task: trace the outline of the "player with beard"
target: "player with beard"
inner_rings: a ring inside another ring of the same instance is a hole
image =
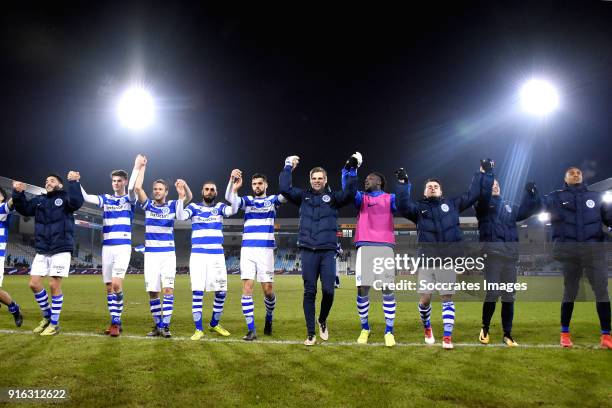
[[[237,212],[237,204],[230,206],[216,201],[217,195],[217,187],[213,181],[206,181],[203,185],[201,195],[202,199],[201,203],[192,203],[184,209],[180,208],[177,212],[177,219],[183,220],[191,219],[192,225],[190,265],[189,264],[192,293],[192,314],[195,326],[195,331],[191,338],[195,341],[199,340],[204,336],[202,317],[202,312],[204,292],[211,291],[215,293],[212,315],[209,325],[209,330],[223,336],[227,336],[231,334],[219,324],[227,294],[227,272],[223,247],[223,218],[233,215]],[[231,198],[239,186],[239,181],[230,179],[227,193]],[[189,189],[185,183],[183,186],[178,186],[179,198],[185,194],[184,189]]]
[[[255,279],[260,283],[263,291],[266,310],[264,335],[272,335],[273,314],[276,304],[276,296],[273,289],[274,275],[274,250],[275,246],[274,227],[277,208],[287,200],[281,195],[267,195],[268,182],[266,176],[255,172],[251,177],[252,196],[237,197],[231,184],[226,191],[226,199],[234,205],[244,210],[244,224],[243,237],[240,258],[240,268],[242,283],[242,292],[241,303],[247,326],[247,334],[242,338],[246,341],[251,341],[257,338],[254,317],[253,288]],[[235,182],[234,186],[237,190],[242,184],[242,172],[238,169],[234,169],[231,174],[230,184]]]

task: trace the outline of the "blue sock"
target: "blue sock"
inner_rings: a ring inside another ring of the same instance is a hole
[[[255,330],[254,315],[254,308],[253,297],[249,295],[243,295],[241,299],[242,309],[249,332]]]
[[[396,308],[396,304],[395,297],[393,293],[389,294],[383,294],[383,309],[386,323],[385,334],[389,333],[393,333],[394,321]]]
[[[431,313],[432,307],[431,309],[431,304],[423,305],[419,303],[418,308],[422,322],[424,328],[426,328],[426,329],[431,327],[430,319]]]
[[[8,304],[8,311],[12,314],[14,314],[18,312],[19,310],[19,305],[17,304],[13,301],[9,306]]]
[[[569,326],[561,326],[561,332],[564,333],[569,333]]]
[[[201,331],[203,330],[202,319],[202,315],[203,301],[204,291],[192,291],[192,313],[193,319],[196,329]]]
[[[115,318],[112,319],[113,324],[121,325],[121,317],[123,309],[123,291],[115,293],[115,304],[116,314]]]
[[[162,319],[163,323],[163,327],[169,327],[171,320],[173,312],[174,294],[166,294],[163,296]]]
[[[162,326],[162,321],[161,317],[162,313],[161,308],[161,302],[160,298],[150,299],[150,310],[156,327],[161,328]]]
[[[49,319],[51,315],[51,310],[48,301],[48,296],[46,291],[44,288],[39,292],[34,294],[36,301],[38,304],[44,318]]]
[[[362,329],[365,330],[370,330],[369,322],[368,320],[369,310],[370,304],[368,296],[361,296],[357,295],[357,307]]]
[[[275,308],[276,302],[276,297],[274,293],[273,293],[269,300],[268,298],[264,296],[264,301],[266,309],[266,321],[272,322],[273,318],[273,313]]]
[[[118,319],[119,314],[116,302],[116,294],[114,293],[111,293],[107,294],[107,304],[111,319],[111,324],[117,324],[116,322]]]
[[[54,325],[58,325],[59,321],[60,314],[62,309],[63,301],[63,295],[61,294],[57,296],[52,296],[51,310],[51,314],[50,323]]]
[[[442,302],[442,314],[444,329],[443,336],[452,336],[453,328],[454,328],[455,314],[454,301]]]
[[[223,311],[224,304],[226,297],[226,292],[222,291],[215,292],[215,297],[213,305],[213,310],[210,323],[210,327],[214,327],[218,325]]]

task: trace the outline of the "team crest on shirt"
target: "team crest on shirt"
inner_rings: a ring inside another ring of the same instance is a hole
[[[63,204],[63,200],[61,198],[57,198],[54,202],[54,204],[58,207],[62,205]]]
[[[441,210],[444,212],[448,212],[450,208],[449,207],[449,206],[445,203],[441,205]]]
[[[329,195],[328,196],[327,194],[322,196],[322,201],[328,203],[329,203],[331,199]]]
[[[119,199],[119,205],[124,205],[126,202],[127,201],[125,197],[123,197]]]
[[[167,215],[170,213],[170,208],[168,207],[163,207],[161,210],[162,214]]]
[[[512,212],[512,208],[508,203],[507,205],[506,203],[505,208],[508,213],[511,213]]]
[[[216,216],[220,213],[219,212],[217,208],[213,208],[211,211],[211,215]]]
[[[591,199],[590,199],[586,201],[586,206],[591,209],[595,207],[595,202]]]
[[[264,207],[270,207],[272,204],[270,200],[265,200],[263,203]]]

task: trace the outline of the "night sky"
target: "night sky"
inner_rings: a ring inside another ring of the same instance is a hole
[[[276,192],[279,173],[286,155],[297,154],[303,158],[294,177],[294,185],[307,186],[307,171],[317,164],[329,170],[331,187],[339,187],[339,169],[355,149],[364,154],[361,179],[370,171],[381,171],[391,180],[394,168],[405,167],[419,195],[426,177],[441,177],[447,196],[465,191],[481,157],[495,158],[503,186],[518,186],[533,178],[545,192],[560,187],[566,166],[581,165],[590,183],[612,176],[612,2],[527,2],[523,5],[492,1],[448,5],[437,1],[430,8],[358,8],[348,3],[345,7],[314,4],[235,7],[113,3],[66,3],[17,9],[3,8],[0,31],[2,108],[2,148],[0,175],[40,185],[47,173],[79,170],[89,194],[110,191],[109,171],[117,167],[131,170],[136,152],[148,156],[147,185],[155,178],[185,178],[196,193],[204,180],[215,179],[223,190],[231,169],[239,166],[248,175],[258,170],[271,178],[270,193]],[[118,96],[134,81],[145,84],[154,94],[158,108],[154,127],[137,133],[120,127],[115,112]],[[561,108],[545,120],[530,117],[517,109],[519,85],[531,77],[545,78],[556,84],[561,95]],[[295,209],[284,209],[280,215],[295,216]]]

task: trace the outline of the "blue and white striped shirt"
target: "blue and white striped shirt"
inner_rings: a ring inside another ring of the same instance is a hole
[[[192,246],[191,253],[214,254],[223,254],[223,216],[228,217],[233,215],[231,208],[223,203],[218,203],[213,206],[207,206],[202,203],[198,204],[192,203],[185,208],[188,218],[192,220],[192,237],[191,235]]]
[[[103,208],[103,245],[131,245],[131,237],[132,223],[135,206],[135,201],[131,201],[128,195],[118,197],[113,195],[106,194],[102,195],[98,195],[98,206]]]
[[[5,257],[6,247],[8,239],[8,215],[10,210],[7,202],[0,204],[0,257]]]
[[[173,235],[176,212],[176,200],[171,200],[161,206],[156,206],[152,200],[147,199],[141,206],[145,212],[145,252],[175,252],[174,233]]]
[[[244,247],[275,248],[274,225],[277,207],[282,203],[279,195],[271,195],[263,198],[248,196],[241,197],[240,206],[245,212],[244,221],[244,227],[242,245]]]

